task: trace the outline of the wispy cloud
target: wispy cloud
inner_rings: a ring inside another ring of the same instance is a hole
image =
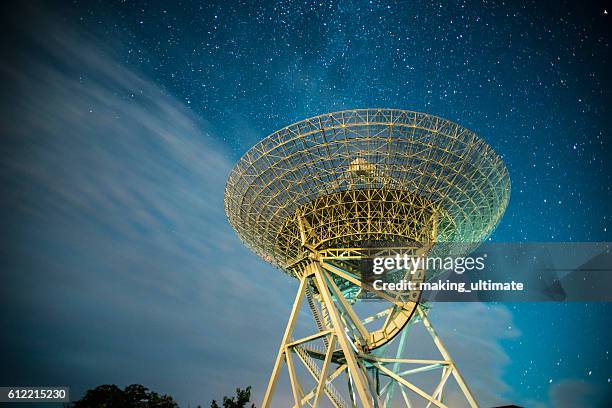
[[[111,50],[83,32],[74,31],[40,11],[30,10],[38,30],[21,34],[31,45],[0,66],[4,81],[10,85],[11,95],[3,95],[3,109],[8,115],[2,126],[0,177],[3,188],[1,223],[3,227],[2,322],[11,332],[0,341],[11,354],[1,374],[3,384],[73,384],[76,394],[102,382],[126,383],[140,382],[180,397],[182,403],[201,403],[246,384],[262,385],[259,363],[267,370],[273,352],[252,353],[276,342],[283,323],[267,317],[269,310],[283,310],[288,302],[282,296],[292,284],[246,252],[228,226],[222,209],[224,184],[231,165],[224,149],[207,133],[207,123],[142,75],[118,63]]]
[[[612,391],[606,389],[604,385],[589,383],[585,381],[574,379],[567,379],[552,385],[549,389],[549,399],[551,407],[560,408],[583,407],[589,406],[596,407],[608,407],[612,405]]]

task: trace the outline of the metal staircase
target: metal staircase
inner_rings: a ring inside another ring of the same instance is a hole
[[[315,361],[309,354],[302,346],[299,345],[292,348],[295,350],[296,354],[310,372],[313,377],[317,379],[321,377],[321,370]],[[338,391],[331,383],[324,384],[324,391],[331,401],[335,408],[347,408],[349,407],[346,402],[342,396]]]

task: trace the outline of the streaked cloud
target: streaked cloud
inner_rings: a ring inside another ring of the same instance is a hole
[[[207,122],[193,115],[182,103],[139,74],[118,63],[111,50],[83,32],[74,31],[39,11],[31,10],[38,30],[23,33],[33,45],[32,49],[18,50],[12,63],[4,62],[0,69],[13,94],[5,108],[11,120],[3,124],[0,171],[5,199],[2,204],[3,250],[2,322],[12,335],[2,337],[3,348],[13,351],[8,358],[12,370],[2,372],[2,383],[35,384],[74,384],[75,395],[104,381],[122,384],[138,382],[179,397],[180,402],[205,404],[209,399],[248,383],[260,387],[259,363],[268,368],[272,353],[252,353],[276,342],[283,323],[269,318],[266,312],[288,308],[284,295],[291,283],[249,254],[238,241],[225,220],[223,209],[224,182],[231,165],[224,148],[210,137]]]

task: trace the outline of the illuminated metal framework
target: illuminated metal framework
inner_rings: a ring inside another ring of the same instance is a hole
[[[396,406],[393,390],[398,389],[406,406],[415,407],[415,396],[430,406],[444,407],[444,390],[452,374],[468,406],[478,406],[427,317],[426,308],[419,303],[420,292],[392,293],[377,291],[362,278],[364,261],[373,257],[402,253],[417,256],[433,253],[445,242],[467,243],[461,250],[466,253],[489,235],[503,214],[509,198],[510,186],[507,170],[494,150],[471,131],[447,120],[421,113],[389,109],[364,109],[338,112],[310,118],[286,127],[261,140],[242,157],[229,176],[225,194],[225,208],[229,221],[245,244],[266,260],[300,281],[299,289],[263,402],[263,408],[270,406],[281,367],[287,365],[295,407],[316,406],[324,394],[333,407],[347,406],[343,395],[351,400],[351,406],[378,407]],[[441,356],[439,360],[402,358],[408,327],[420,321],[431,336]],[[295,325],[303,299],[307,300],[316,325],[314,333],[298,340],[293,339]],[[358,315],[354,307],[365,293],[373,295],[386,304],[383,310],[365,318]],[[440,368],[441,374],[432,391],[427,392],[406,377]],[[316,383],[312,390],[305,390],[293,361],[296,356]],[[331,383],[345,372],[349,381],[343,394]],[[416,281],[427,280],[426,271],[421,270],[406,277]],[[387,357],[391,343],[396,345],[395,357]]]

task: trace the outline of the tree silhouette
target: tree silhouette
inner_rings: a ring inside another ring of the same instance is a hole
[[[239,388],[236,389],[236,397],[228,398],[230,397],[223,397],[223,408],[245,408],[248,403],[250,399],[251,393],[251,388],[249,385],[246,389],[242,390]],[[220,408],[216,401],[212,400],[211,408]],[[255,408],[255,404],[251,404],[251,408]]]
[[[133,384],[126,387],[122,390],[114,384],[104,384],[86,392],[83,398],[74,403],[74,408],[178,408],[178,406],[171,396],[167,395],[160,395],[139,384]]]

